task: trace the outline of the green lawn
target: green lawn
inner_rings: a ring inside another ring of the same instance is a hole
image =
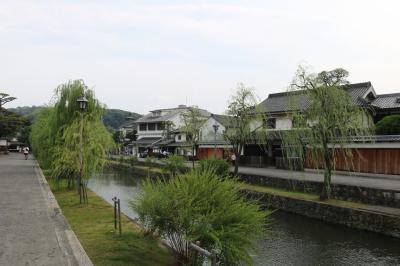
[[[79,197],[75,191],[56,190],[54,185],[51,185],[56,198],[64,214],[73,230],[92,261],[96,265],[138,265],[142,266],[151,265],[176,265],[174,258],[171,252],[156,239],[142,234],[139,227],[124,216],[122,220],[122,236],[120,237],[114,232],[113,215],[113,207],[93,192],[88,191],[89,203],[87,206],[79,205]]]

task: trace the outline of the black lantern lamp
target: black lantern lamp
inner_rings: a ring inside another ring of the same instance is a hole
[[[87,107],[88,101],[83,95],[82,97],[78,98],[77,101],[79,105],[79,108],[82,110],[80,111],[85,111]]]

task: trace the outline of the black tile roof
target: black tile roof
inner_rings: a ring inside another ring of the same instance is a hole
[[[270,94],[267,99],[260,103],[259,107],[266,112],[275,113],[287,112],[307,109],[310,105],[310,101],[307,95],[302,91],[294,91],[290,92],[286,92]],[[350,84],[342,86],[348,93],[354,103],[360,105],[364,103],[360,99],[367,93],[369,89],[373,89],[371,82],[364,82],[362,83]],[[291,103],[289,102],[290,98],[289,95],[296,95],[296,98],[293,97],[295,102]]]
[[[178,114],[183,113],[188,110],[189,110],[190,107],[181,107],[177,108],[161,109],[153,111],[146,115],[133,122],[138,123],[144,123],[159,122],[163,122],[168,121],[174,116]],[[205,117],[208,117],[212,114],[206,110],[202,109],[199,109],[200,114]],[[163,111],[167,113],[161,116],[154,116],[152,113],[156,111]]]
[[[400,109],[400,93],[395,93],[391,94],[387,94],[377,95],[377,98],[373,101],[371,103],[372,106],[382,109]]]
[[[227,126],[229,123],[230,116],[226,115],[212,114],[211,116],[218,122],[224,126]]]

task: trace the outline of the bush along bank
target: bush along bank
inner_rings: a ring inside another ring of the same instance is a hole
[[[400,209],[367,205],[365,204],[349,202],[337,200],[319,201],[318,195],[305,193],[291,192],[273,188],[255,186],[246,184],[242,186],[242,192],[249,198],[257,200],[265,206],[263,207],[278,209],[336,224],[340,224],[348,227],[375,232],[394,237],[400,238]]]

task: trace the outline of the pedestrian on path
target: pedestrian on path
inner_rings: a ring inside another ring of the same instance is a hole
[[[25,158],[26,161],[28,159],[29,151],[29,147],[25,147],[24,146],[23,151]]]

